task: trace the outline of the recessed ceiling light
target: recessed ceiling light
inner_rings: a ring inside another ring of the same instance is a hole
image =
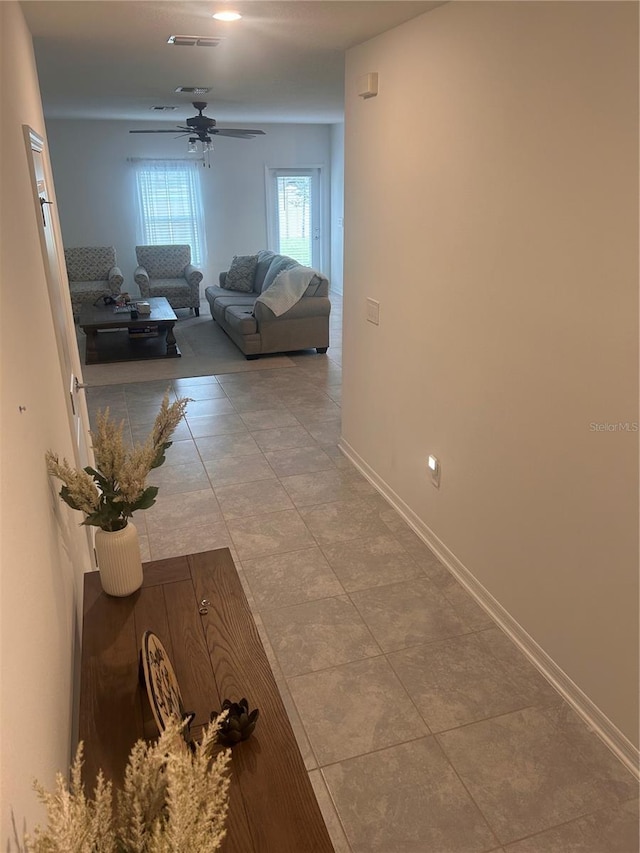
[[[238,20],[242,18],[242,15],[236,11],[227,10],[229,11],[223,11],[213,14],[213,18],[220,21],[224,21],[229,22]]]

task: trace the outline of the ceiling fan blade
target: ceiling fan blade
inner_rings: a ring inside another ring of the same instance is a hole
[[[128,132],[133,133],[175,133],[182,128],[175,128],[170,130],[166,129],[158,130],[131,130]]]
[[[209,131],[212,134],[237,138],[252,138],[257,135],[264,135],[265,132],[261,130],[251,129],[223,128],[216,128]]]

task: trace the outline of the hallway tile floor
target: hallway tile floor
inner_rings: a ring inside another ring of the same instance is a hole
[[[146,560],[222,547],[231,549],[337,853],[638,853],[638,787],[633,778],[490,619],[401,518],[340,452],[341,349],[332,345],[327,355],[294,354],[295,367],[167,381],[93,387],[87,391],[91,417],[102,407],[123,418],[132,441],[146,437],[168,383],[173,394],[193,398],[164,464],[149,480],[161,487],[156,505],[135,518]],[[333,297],[332,340],[341,338],[339,300]]]

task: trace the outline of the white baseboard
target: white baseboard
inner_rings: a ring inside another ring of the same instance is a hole
[[[365,461],[358,454],[342,437],[337,444],[342,452],[393,507],[413,530],[437,556],[440,560],[476,601],[511,639],[532,663],[635,777],[639,779],[640,752],[606,715],[592,701],[536,642],[527,632],[474,576],[433,532]]]

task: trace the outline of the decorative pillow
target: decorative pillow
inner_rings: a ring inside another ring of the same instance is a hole
[[[235,256],[227,273],[223,286],[225,289],[243,292],[251,292],[253,288],[254,275],[258,261],[258,254],[246,256]]]

